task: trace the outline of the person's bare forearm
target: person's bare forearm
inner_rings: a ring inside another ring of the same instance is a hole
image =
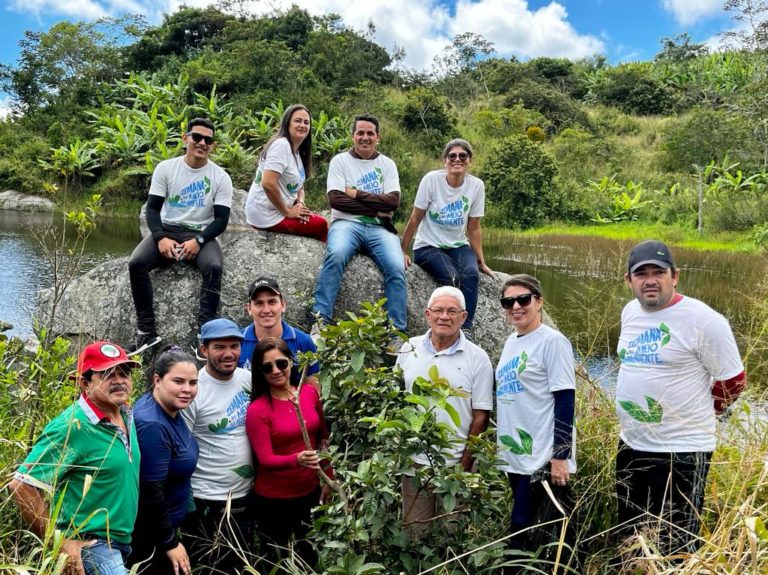
[[[40,537],[44,536],[47,528],[49,517],[49,508],[39,489],[15,479],[10,483],[9,488],[15,499],[18,505],[23,519],[29,526],[31,531]]]

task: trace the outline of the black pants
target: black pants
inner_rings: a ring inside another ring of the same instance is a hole
[[[305,539],[312,526],[311,509],[319,504],[320,487],[304,497],[286,499],[268,498],[256,495],[254,501],[254,512],[257,528],[261,543],[261,553],[269,563],[263,570],[269,572],[272,565],[288,555],[286,549],[294,538],[294,550],[304,562],[314,567],[317,562],[317,556],[311,544]]]
[[[129,261],[129,271],[132,294],[137,315],[137,325],[139,330],[145,332],[156,332],[153,305],[153,291],[149,273],[156,268],[172,265],[176,260],[165,258],[160,254],[157,244],[150,234],[142,240],[134,250]],[[202,284],[199,299],[198,321],[200,325],[216,317],[220,299],[222,268],[223,258],[221,248],[217,241],[212,240],[204,243],[195,259],[189,262],[196,266],[202,273]],[[178,243],[192,239],[197,234],[177,226],[163,226],[166,235]],[[183,294],[180,299],[185,299],[187,294]]]
[[[242,571],[246,562],[253,563],[253,543],[254,537],[252,515],[252,496],[232,500],[229,513],[226,512],[226,501],[211,501],[194,498],[195,510],[186,517],[182,528],[184,535],[184,543],[190,558],[191,565],[196,575],[233,575]]]
[[[658,532],[659,550],[664,556],[680,552],[693,552],[698,548],[699,516],[703,507],[704,493],[712,452],[654,453],[634,450],[620,440],[616,463],[616,486],[619,520],[622,535],[629,535],[638,527],[647,526],[652,532]]]
[[[132,551],[128,558],[127,565],[130,568],[139,562],[141,564],[137,571],[141,575],[174,575],[174,569],[172,564],[165,551],[155,546],[153,541],[150,541],[150,537],[146,537],[145,534],[150,533],[148,529],[137,524],[132,537],[131,547]]]

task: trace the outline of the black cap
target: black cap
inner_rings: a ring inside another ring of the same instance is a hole
[[[638,244],[631,250],[628,261],[628,270],[630,274],[637,270],[640,266],[651,264],[667,269],[674,267],[674,262],[669,248],[663,242],[652,240],[648,240]]]
[[[259,277],[250,285],[249,292],[249,299],[252,299],[257,292],[263,289],[267,289],[282,297],[282,295],[278,284],[275,279],[267,277]]]

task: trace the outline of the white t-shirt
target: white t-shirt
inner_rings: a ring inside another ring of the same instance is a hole
[[[240,368],[236,369],[231,380],[224,381],[213,378],[204,367],[199,370],[198,393],[195,399],[187,409],[180,412],[199,445],[199,461],[191,479],[193,496],[205,500],[225,501],[230,490],[233,498],[244,497],[250,490],[255,476],[250,446],[245,427],[246,410],[250,402],[251,372]]]
[[[436,352],[430,342],[430,331],[423,335],[409,339],[410,346],[404,346],[412,351],[398,354],[397,363],[403,370],[406,391],[410,392],[417,377],[429,378],[429,371],[432,366],[436,366],[440,376],[446,378],[452,387],[462,389],[467,393],[467,397],[451,397],[446,401],[458,411],[461,423],[458,429],[446,411],[438,408],[435,413],[437,421],[456,429],[456,442],[452,448],[443,453],[448,465],[453,465],[460,461],[473,417],[472,410],[484,410],[491,411],[493,407],[493,368],[487,353],[479,347],[465,338],[462,331],[458,341],[451,348]],[[423,465],[429,465],[429,460],[424,456],[418,455],[413,457],[414,462]]]
[[[230,176],[220,167],[210,160],[201,168],[192,168],[185,161],[184,155],[158,163],[153,174],[149,194],[165,198],[161,211],[162,223],[180,225],[191,230],[201,231],[213,221],[214,217],[213,205],[231,207],[233,188]]]
[[[287,138],[283,137],[276,140],[269,145],[265,156],[260,159],[255,178],[250,188],[245,205],[246,219],[250,225],[260,228],[269,228],[279,223],[285,218],[270,200],[261,185],[263,174],[266,169],[279,173],[278,186],[283,203],[288,207],[293,206],[297,198],[298,191],[303,187],[306,177],[300,155],[292,151],[290,143]]]
[[[621,331],[617,349],[621,364],[618,377],[615,404],[619,418],[622,440],[633,449],[657,453],[713,451],[716,445],[715,429],[716,422],[711,391],[714,381],[730,379],[744,370],[736,343],[727,320],[701,301],[687,297],[663,310],[645,312],[636,298],[626,305],[621,315]]]
[[[507,464],[501,468],[506,472],[527,475],[533,474],[552,459],[554,444],[554,391],[575,389],[575,367],[572,346],[568,339],[555,329],[542,325],[533,331],[521,337],[514,333],[507,339],[496,371],[497,425],[497,438],[501,448],[500,455]],[[568,465],[569,473],[576,473],[575,449],[575,427],[574,423],[574,440]]]
[[[327,192],[335,190],[343,192],[347,187],[375,194],[383,194],[400,191],[400,187],[398,171],[394,161],[380,153],[374,159],[366,160],[355,158],[348,151],[336,155],[332,159],[329,166],[327,180]],[[331,209],[332,220],[340,219],[372,224],[380,224],[379,219],[375,217],[355,215],[335,209]]]
[[[459,247],[468,244],[466,232],[469,217],[482,217],[484,213],[485,187],[483,181],[474,176],[467,174],[461,186],[454,188],[449,185],[446,179],[447,170],[443,169],[429,172],[421,180],[413,207],[428,211],[417,229],[414,245],[414,249],[430,246],[445,249]]]

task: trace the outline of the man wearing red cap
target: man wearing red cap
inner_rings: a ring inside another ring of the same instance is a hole
[[[99,341],[85,347],[78,358],[76,378],[81,390],[80,398],[46,426],[30,453],[17,471],[10,485],[24,519],[36,534],[43,537],[52,518],[65,537],[60,551],[70,556],[68,572],[79,575],[123,575],[127,573],[124,562],[129,550],[138,504],[140,454],[131,409],[127,406],[132,390],[131,370],[140,367],[139,363],[128,357],[121,347],[106,341]],[[51,506],[42,492],[50,494],[54,507],[61,500],[61,509],[51,518]]]
[[[732,331],[726,319],[704,303],[676,292],[679,273],[668,247],[660,241],[649,240],[636,245],[630,253],[625,280],[635,297],[622,311],[618,353],[621,364],[616,389],[616,405],[621,431],[616,464],[616,486],[620,524],[623,530],[630,530],[639,524],[651,522],[658,531],[660,551],[666,555],[694,551],[698,545],[699,523],[710,459],[716,444],[716,413],[722,413],[746,386],[744,369]]]

